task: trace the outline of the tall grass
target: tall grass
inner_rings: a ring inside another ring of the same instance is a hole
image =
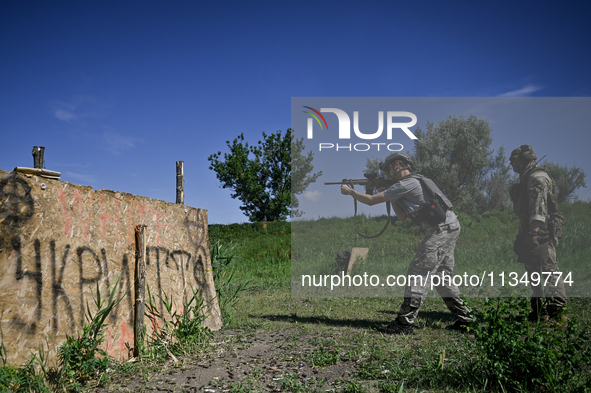
[[[409,220],[402,222],[394,221],[394,225],[378,238],[368,239],[359,236],[354,229],[354,219],[361,233],[370,234],[378,233],[387,217],[373,217],[357,216],[357,218],[333,218],[310,221],[297,221],[292,224],[292,294],[300,296],[382,296],[402,296],[403,288],[397,287],[354,288],[350,291],[339,288],[340,293],[324,287],[312,288],[302,288],[301,275],[312,275],[321,276],[334,274],[335,259],[339,250],[361,247],[370,248],[366,262],[356,267],[354,274],[378,275],[383,279],[389,275],[404,275],[416,249],[424,236],[424,230],[412,225]],[[455,254],[455,274],[485,278],[482,287],[463,283],[460,289],[465,296],[530,296],[527,284],[509,285],[508,274],[515,273],[520,279],[525,272],[523,264],[517,263],[513,248],[518,222],[511,210],[499,212],[487,212],[481,215],[458,214],[462,227]],[[591,296],[591,276],[588,272],[588,263],[591,259],[591,250],[588,243],[591,226],[589,203],[579,203],[561,205],[561,209],[567,218],[567,223],[564,229],[565,237],[560,243],[557,249],[559,265],[565,276],[570,272],[574,282],[569,288],[571,296]],[[505,286],[500,286],[501,278],[499,274],[505,273]],[[491,275],[494,281],[490,286]]]
[[[214,255],[220,256],[219,247],[231,245],[231,250],[222,250],[223,258],[232,257],[230,262],[221,258],[212,258],[214,271],[223,272],[226,277],[234,275],[235,286],[248,281],[247,291],[273,290],[288,289],[290,284],[289,280],[291,249],[290,230],[292,225],[288,222],[272,222],[270,223],[253,223],[222,225],[215,224],[209,226],[209,231],[211,250]],[[220,285],[225,285],[221,279]]]
[[[290,327],[302,334],[333,337],[330,343],[324,341],[306,361],[315,361],[331,353],[341,361],[355,362],[359,368],[347,381],[347,390],[394,392],[405,391],[497,391],[548,392],[589,391],[591,369],[590,358],[591,302],[589,298],[571,296],[575,287],[566,288],[570,296],[567,310],[568,326],[564,329],[549,325],[528,325],[523,319],[529,312],[528,298],[531,292],[527,286],[506,290],[501,297],[486,298],[480,293],[462,290],[479,317],[470,336],[445,331],[443,327],[454,320],[440,299],[428,298],[419,314],[417,331],[414,338],[380,335],[374,329],[395,316],[402,299],[361,297],[339,298],[290,297],[289,266],[293,276],[314,271],[326,274],[334,273],[336,255],[339,250],[362,246],[370,249],[368,260],[354,269],[354,274],[367,269],[391,269],[404,273],[425,233],[408,222],[397,222],[377,239],[365,239],[355,233],[353,218],[327,218],[318,220],[288,223],[246,224],[213,228],[210,232],[211,241],[231,242],[235,245],[232,264],[238,278],[252,278],[252,289],[243,292],[238,303],[235,326],[267,327],[284,331]],[[456,249],[456,272],[491,271],[502,270],[524,272],[523,265],[517,263],[512,248],[518,223],[510,210],[502,212],[489,212],[479,216],[459,214],[462,230]],[[591,232],[591,203],[578,202],[559,207],[567,219],[565,235],[557,248],[558,262],[563,271],[571,270],[580,287],[591,288],[591,278],[586,267],[591,259],[589,236]],[[363,233],[377,233],[383,226],[385,217],[358,217],[358,229]],[[288,255],[291,243],[291,261],[273,258],[278,253]],[[291,226],[291,239],[284,236]],[[275,273],[260,274],[265,268]]]

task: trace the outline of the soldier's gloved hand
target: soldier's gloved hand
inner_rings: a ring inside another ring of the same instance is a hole
[[[537,232],[530,232],[524,240],[525,247],[529,250],[531,250],[539,246],[538,237],[538,236]]]

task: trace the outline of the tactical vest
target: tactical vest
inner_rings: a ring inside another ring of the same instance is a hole
[[[544,167],[536,167],[525,172],[518,184],[514,184],[510,189],[510,196],[513,203],[514,214],[519,218],[519,234],[524,235],[529,232],[530,218],[531,214],[530,212],[528,182],[531,175],[535,172],[540,170],[549,173]],[[545,222],[540,225],[538,234],[542,237],[548,236],[552,239],[558,240],[563,237],[561,229],[565,222],[564,216],[558,212],[556,184],[553,178],[550,175],[551,185],[547,193],[547,209]]]
[[[446,215],[447,211],[453,209],[453,205],[444,194],[431,179],[425,177],[419,174],[412,174],[404,177],[406,178],[414,178],[418,180],[424,192],[425,193],[430,196],[431,200],[424,203],[420,204],[418,210],[412,210],[404,204],[401,204],[406,214],[416,225],[421,226],[422,222],[426,222],[431,226],[436,226],[446,221]]]

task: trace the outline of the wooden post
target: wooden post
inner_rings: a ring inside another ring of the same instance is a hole
[[[176,203],[179,204],[184,204],[184,176],[183,167],[184,161],[176,161]]]
[[[135,228],[135,236],[136,244],[135,249],[136,253],[135,266],[135,281],[134,290],[135,294],[134,317],[134,357],[139,357],[139,351],[143,334],[144,326],[145,300],[145,284],[146,262],[146,235],[145,233],[146,225],[137,225]]]
[[[44,147],[42,146],[38,147],[34,145],[32,153],[34,158],[34,168],[41,169],[43,169],[44,165]]]

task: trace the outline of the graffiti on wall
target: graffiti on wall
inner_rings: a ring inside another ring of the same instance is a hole
[[[8,319],[9,329],[14,329],[31,338],[43,332],[54,334],[72,334],[86,322],[87,304],[92,302],[91,295],[98,284],[103,288],[109,287],[118,277],[120,293],[132,292],[111,312],[109,323],[120,326],[122,340],[129,339],[129,328],[132,324],[133,280],[135,257],[134,226],[140,223],[148,225],[146,261],[146,275],[154,293],[161,297],[173,286],[182,288],[185,293],[190,287],[204,288],[206,284],[204,266],[207,256],[206,219],[202,210],[186,207],[184,216],[180,220],[164,208],[157,208],[144,198],[135,198],[131,195],[102,190],[85,192],[66,183],[56,181],[57,186],[49,190],[54,194],[46,194],[43,199],[53,201],[49,213],[43,201],[36,199],[28,180],[12,171],[0,180],[0,255],[7,265],[2,268],[11,277],[4,277],[3,284],[10,283],[3,291],[24,299],[23,306],[13,308]]]

